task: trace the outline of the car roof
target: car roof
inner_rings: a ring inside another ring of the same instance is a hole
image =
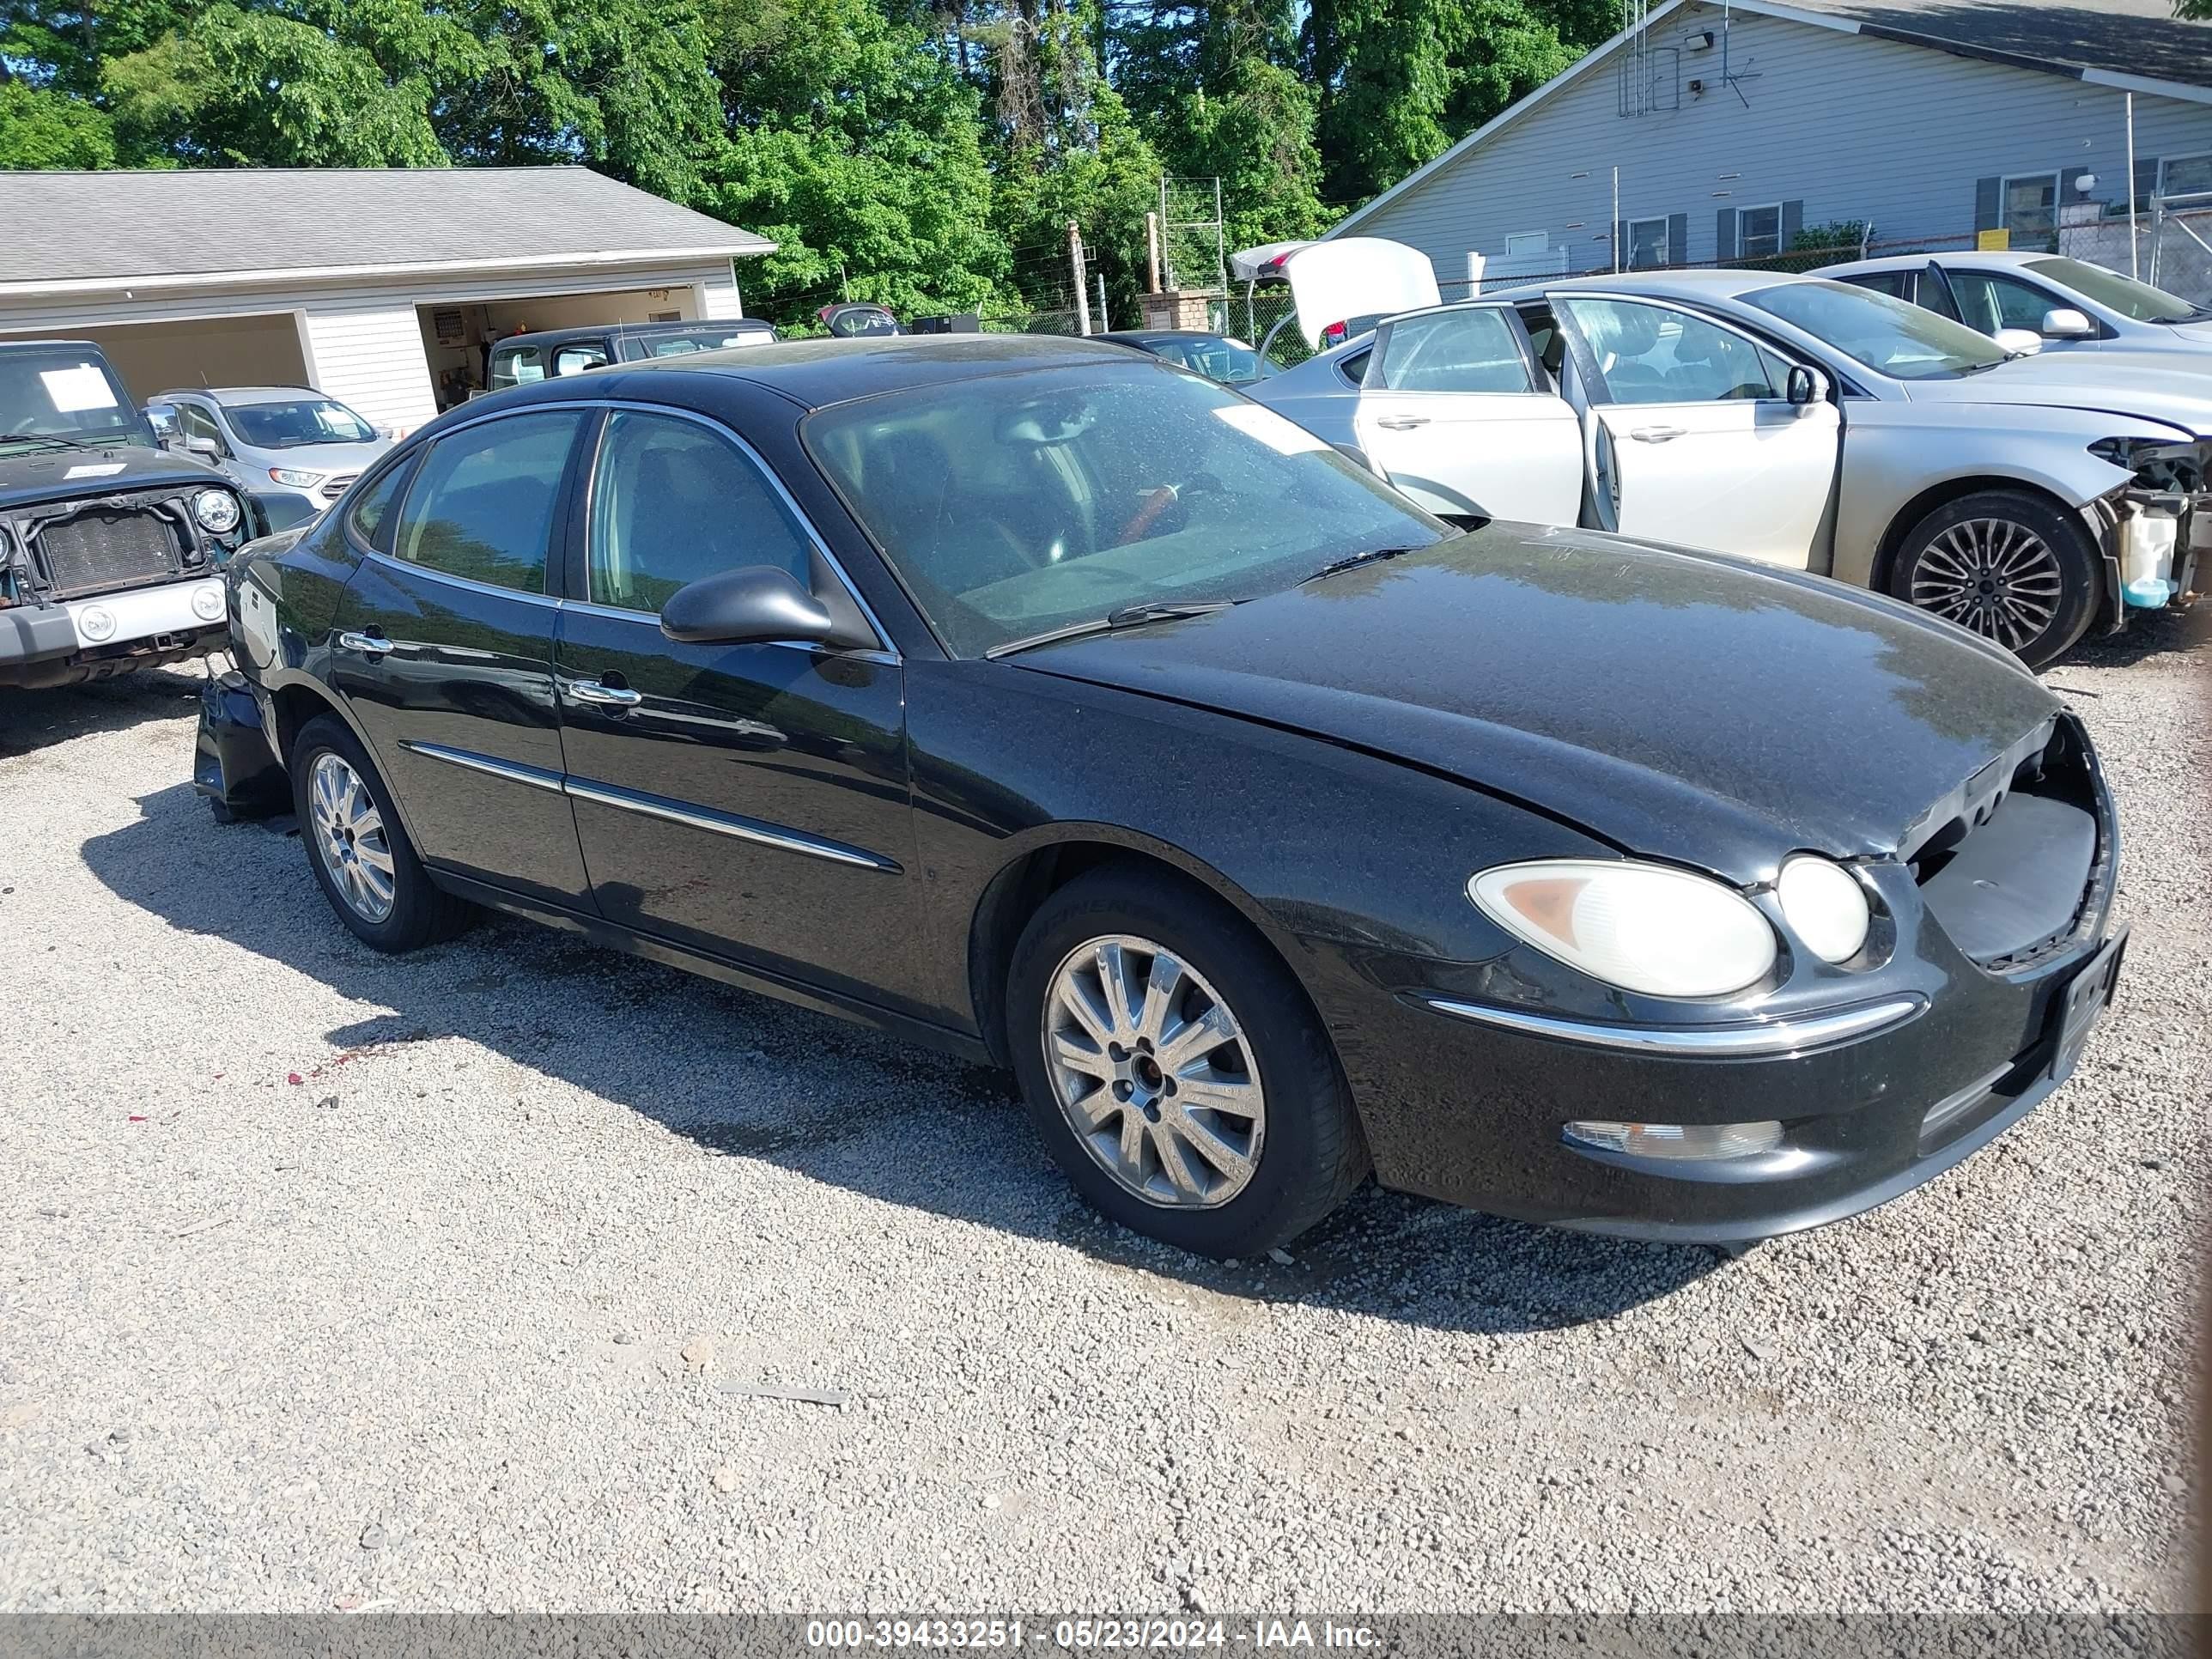
[[[0,340],[0,353],[17,351],[49,350],[57,348],[65,348],[100,353],[101,349],[95,343],[86,339],[58,337],[47,338]]]
[[[773,325],[762,318],[734,318],[638,323],[617,322],[526,332],[503,337],[492,343],[495,349],[516,346],[547,346],[580,338],[624,337],[707,329],[730,331],[770,331]]]
[[[1148,362],[1121,343],[1070,337],[1006,333],[965,335],[908,335],[787,340],[767,345],[718,349],[599,371],[591,379],[611,374],[627,378],[680,374],[726,376],[769,386],[808,408],[820,408],[885,392],[1031,370],[1078,366],[1086,362],[1126,367]]]
[[[1921,270],[1932,261],[1942,265],[1964,262],[1989,265],[2024,266],[2033,261],[2054,258],[2049,252],[1964,249],[1937,252],[1929,251],[1848,262],[1808,274],[1825,276],[1902,270]]]
[[[225,407],[249,405],[306,397],[324,398],[328,395],[305,386],[273,386],[175,387],[158,392],[149,401],[180,397],[192,397],[208,399]]]
[[[1102,332],[1090,337],[1130,343],[1162,342],[1188,340],[1224,341],[1231,337],[1211,331],[1162,329],[1158,330],[1126,330]]]

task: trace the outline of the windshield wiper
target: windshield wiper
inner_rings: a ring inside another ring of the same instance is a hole
[[[0,443],[40,441],[96,451],[104,450],[113,447],[112,443],[101,443],[63,434],[40,433],[0,433]]]
[[[1304,586],[1344,571],[1424,550],[1439,544],[1430,543],[1413,546],[1393,546],[1370,550],[1345,556],[1325,565],[1301,580],[1297,586]]]
[[[1224,599],[1206,601],[1159,601],[1139,603],[1121,607],[1102,617],[1086,620],[993,647],[983,654],[994,659],[1035,647],[1164,620],[1195,617],[1225,610],[1242,601]]]

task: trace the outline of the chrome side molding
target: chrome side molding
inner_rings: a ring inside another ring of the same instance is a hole
[[[1542,1037],[1640,1053],[1706,1059],[1786,1055],[1850,1040],[1900,1024],[1926,1010],[1925,1000],[1912,996],[1894,998],[1826,1013],[1720,1025],[1671,1027],[1601,1023],[1433,997],[1420,999],[1431,1009],[1450,1016]]]

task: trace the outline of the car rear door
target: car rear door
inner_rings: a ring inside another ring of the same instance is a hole
[[[1593,511],[1602,528],[1805,568],[1827,536],[1841,451],[1841,416],[1831,400],[1794,405],[1787,397],[1788,360],[1750,335],[1690,308],[1646,298],[1581,292],[1556,294],[1551,300],[1586,398],[1583,434]]]
[[[779,975],[882,1001],[887,933],[903,927],[909,836],[902,668],[889,647],[855,650],[798,643],[684,644],[660,630],[659,610],[679,588],[702,576],[748,565],[772,565],[860,617],[862,607],[765,462],[726,427],[682,411],[624,405],[607,415],[580,515],[581,571],[571,575],[559,649],[559,694],[569,791],[598,908],[609,921]]]
[[[426,861],[556,904],[587,909],[590,901],[572,812],[562,790],[562,760],[553,680],[558,599],[548,585],[549,556],[586,414],[576,408],[538,406],[475,422],[442,435],[415,463],[388,536],[380,524],[368,546],[340,610],[329,678],[354,711]]]
[[[1572,525],[1577,520],[1583,484],[1582,447],[1575,414],[1544,386],[1542,373],[1516,313],[1505,305],[1460,305],[1399,316],[1379,326],[1365,368],[1353,423],[1358,443],[1369,459],[1400,489],[1438,514]]]

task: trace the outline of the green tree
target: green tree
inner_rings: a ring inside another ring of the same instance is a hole
[[[113,127],[106,114],[83,100],[52,88],[37,88],[12,81],[0,82],[0,169],[100,168],[114,166],[117,154]]]

